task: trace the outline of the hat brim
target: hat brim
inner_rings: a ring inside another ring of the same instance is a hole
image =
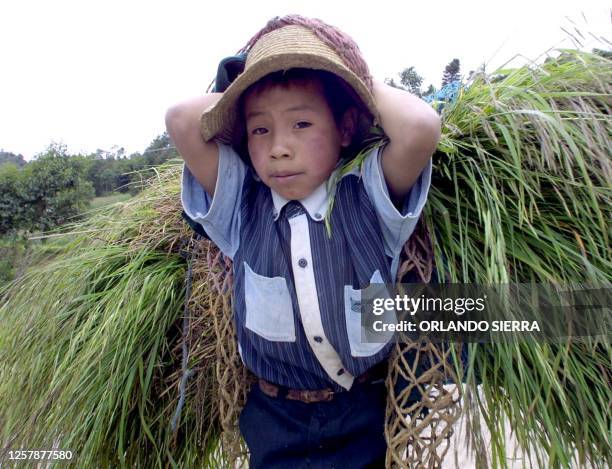
[[[223,143],[236,144],[242,135],[238,107],[240,96],[253,84],[270,73],[295,68],[303,68],[328,71],[342,78],[354,91],[373,120],[377,121],[378,117],[373,95],[361,79],[348,68],[324,56],[307,53],[297,53],[293,52],[270,55],[259,60],[248,68],[232,82],[217,102],[203,112],[201,119],[201,131],[203,138],[207,141],[215,139]]]

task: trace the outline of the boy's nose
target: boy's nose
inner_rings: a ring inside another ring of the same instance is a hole
[[[289,143],[286,138],[281,135],[277,135],[274,139],[271,149],[271,157],[275,159],[282,158],[286,158],[291,156],[291,152]]]

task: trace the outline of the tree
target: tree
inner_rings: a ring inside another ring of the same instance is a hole
[[[0,149],[0,165],[7,163],[12,163],[19,167],[25,166],[26,162],[22,154],[17,155],[13,153]]]
[[[446,66],[443,74],[441,86],[443,87],[452,82],[460,79],[460,63],[459,59],[455,58]]]
[[[179,157],[178,153],[175,148],[167,132],[164,132],[153,140],[145,150],[143,154],[148,165],[152,166],[160,164],[170,159]]]
[[[96,197],[102,196],[117,189],[119,182],[119,159],[116,159],[117,153],[98,150],[96,152],[86,156],[87,163],[86,168],[87,179],[91,182],[95,190]]]
[[[401,84],[397,84],[392,78],[390,80],[389,78],[385,79],[385,83],[393,87],[406,90],[420,97],[422,96],[421,87],[423,81],[423,77],[418,74],[413,66],[404,69],[399,75],[400,83]]]
[[[598,48],[593,48],[592,51],[593,54],[596,54],[608,59],[612,59],[612,51],[600,49]]]
[[[24,225],[25,219],[26,208],[24,203],[25,199],[23,180],[18,166],[13,163],[6,163],[0,166],[0,234],[5,234],[14,231],[19,227]]]
[[[94,195],[93,185],[86,179],[87,161],[83,156],[70,156],[64,144],[51,144],[46,151],[38,155],[20,171],[20,191],[15,192],[15,200],[20,199],[24,212],[17,226],[12,226],[11,230],[24,229],[32,231],[41,230],[47,230],[66,222],[81,213]]]
[[[437,90],[436,89],[432,84],[430,84],[427,90],[424,94],[424,96],[432,95],[435,94]]]
[[[468,72],[467,79],[468,82],[472,82],[478,79],[487,79],[488,75],[487,74],[486,65],[485,63],[481,63],[477,68],[476,70],[471,70]]]
[[[421,90],[421,86],[424,79],[417,73],[413,66],[405,69],[400,73],[400,81],[405,88],[412,93],[420,97],[422,95]]]

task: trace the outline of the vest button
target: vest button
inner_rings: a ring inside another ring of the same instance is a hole
[[[298,262],[298,264],[301,268],[305,268],[307,265],[308,264],[306,259],[304,258],[300,258]]]
[[[317,212],[317,213],[314,214],[314,218],[318,220],[319,220],[323,217],[322,216],[321,214]]]

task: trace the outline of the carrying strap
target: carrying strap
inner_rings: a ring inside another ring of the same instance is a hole
[[[187,339],[189,331],[189,302],[191,294],[193,263],[197,249],[194,245],[199,241],[200,237],[196,230],[191,239],[182,245],[179,253],[187,262],[187,270],[185,280],[185,293],[183,317],[182,332],[182,374],[179,389],[180,394],[178,403],[171,421],[171,429],[173,433],[176,432],[185,400],[187,380],[196,372],[188,366],[189,351],[187,344]],[[190,223],[195,223],[187,217],[188,223],[193,227]],[[183,211],[183,215],[186,216]]]
[[[206,239],[211,240],[209,236],[206,233],[202,225],[196,222],[187,215],[185,211],[182,211],[182,216],[183,218],[194,232],[198,235]]]

